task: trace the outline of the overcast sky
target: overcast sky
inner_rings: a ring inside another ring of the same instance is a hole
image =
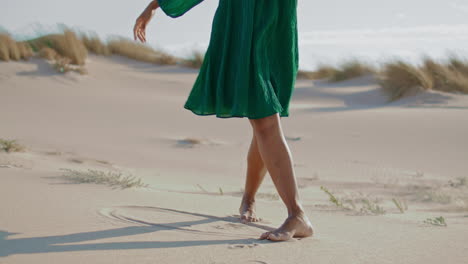
[[[326,39],[332,37],[345,38],[352,42],[358,41],[363,35],[370,36],[369,40],[375,39],[374,33],[381,37],[386,34],[406,34],[410,36],[420,29],[427,32],[431,32],[445,39],[460,35],[466,35],[468,28],[468,0],[356,0],[352,1],[340,0],[298,0],[298,25],[300,40],[303,46],[312,41],[325,41],[324,46],[328,43]],[[52,28],[57,23],[63,23],[72,27],[94,31],[104,38],[114,34],[133,38],[132,30],[135,20],[150,0],[129,0],[125,1],[107,0],[83,0],[79,1],[61,0],[1,0],[0,25],[11,32],[19,35],[32,34],[33,25],[38,22],[46,28]],[[199,5],[181,17],[174,19],[166,16],[159,10],[148,28],[147,37],[150,45],[171,50],[189,45],[192,47],[197,44],[203,49],[208,43],[212,19],[218,4],[219,0],[206,0]],[[468,40],[462,37],[461,41]]]

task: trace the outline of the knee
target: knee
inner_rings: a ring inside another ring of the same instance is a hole
[[[275,115],[257,119],[249,119],[250,122],[254,131],[257,135],[263,136],[272,134],[271,132],[278,128],[278,123],[277,116]]]

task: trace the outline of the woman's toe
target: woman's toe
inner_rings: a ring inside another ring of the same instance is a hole
[[[264,232],[266,233],[261,234],[260,239],[267,239],[271,233],[270,231],[268,232]]]
[[[284,241],[288,240],[292,238],[292,236],[290,232],[284,232],[280,233],[271,233],[268,237],[269,240],[276,241]]]

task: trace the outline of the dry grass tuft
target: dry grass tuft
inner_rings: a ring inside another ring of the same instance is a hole
[[[407,210],[408,210],[408,208],[407,204],[405,200],[402,200],[394,198],[393,197],[392,201],[399,210],[402,214],[403,213]]]
[[[48,47],[43,47],[39,50],[38,55],[38,56],[47,60],[54,61],[58,58],[60,57],[57,52],[53,49]]]
[[[8,153],[15,152],[21,152],[25,150],[25,147],[21,145],[15,140],[10,140],[0,139],[0,150],[1,150]]]
[[[63,73],[65,73],[73,71],[83,75],[83,74],[87,74],[87,72],[83,65],[73,65],[71,59],[67,57],[64,57],[58,54],[54,49],[47,47],[42,47],[38,54],[38,56],[45,59],[49,61],[54,69],[58,72]]]
[[[457,58],[452,58],[450,64],[445,64],[439,63],[432,59],[425,57],[422,68],[428,75],[432,79],[433,85],[432,89],[447,92],[457,92],[468,93],[468,75],[464,75],[463,73],[466,69],[467,65],[460,60],[455,59]]]
[[[51,34],[42,36],[34,39],[28,40],[29,45],[31,46],[34,51],[39,51],[45,47],[55,50],[61,57],[65,57],[70,59],[72,64],[80,65],[84,65],[88,54],[86,47],[82,41],[78,37],[76,33],[69,29],[65,29],[63,34]]]
[[[446,92],[468,93],[468,62],[452,54],[446,63],[439,62],[426,56],[423,58],[423,62],[421,66],[414,66],[400,60],[384,64],[382,71],[378,75],[380,84],[390,97],[390,100],[395,100],[422,90],[434,90]]]
[[[34,53],[30,45],[25,42],[17,42],[17,47],[18,47],[21,59],[26,60],[27,60],[34,55]]]
[[[383,69],[378,76],[379,82],[383,89],[389,96],[391,101],[399,99],[411,93],[418,92],[416,91],[431,89],[433,85],[432,79],[427,74],[427,73],[410,64],[400,60],[384,64]]]
[[[335,76],[338,70],[334,67],[329,65],[323,64],[322,64],[318,66],[317,70],[313,71],[307,71],[299,70],[297,74],[297,78],[302,79],[309,79],[313,80],[318,79],[325,79],[329,80],[334,76]]]
[[[202,66],[205,54],[205,53],[198,51],[193,51],[192,55],[189,58],[185,59],[182,60],[182,65],[193,68],[199,68]]]
[[[312,80],[315,79],[315,76],[313,71],[309,71],[299,70],[297,73],[297,74],[296,78],[299,79],[308,79]]]
[[[332,79],[332,77],[336,75],[336,73],[338,70],[334,67],[329,65],[323,64],[321,64],[316,71],[313,72],[313,78],[316,79]]]
[[[339,68],[334,71],[331,67],[326,67],[319,70],[324,74],[331,74],[328,81],[336,82],[350,79],[362,76],[368,74],[376,72],[371,66],[364,63],[355,59],[353,60],[347,61],[340,65]]]
[[[119,187],[123,189],[127,188],[136,187],[147,187],[148,185],[143,183],[138,177],[138,179],[131,175],[124,176],[121,172],[110,172],[112,171],[105,172],[97,170],[89,169],[86,171],[81,171],[70,169],[61,168],[65,172],[62,176],[67,179],[74,183],[89,183],[102,184],[114,187]]]
[[[441,226],[446,227],[447,225],[447,224],[444,217],[442,216],[433,218],[428,218],[422,222],[424,222],[424,223],[436,226]]]
[[[461,73],[466,76],[468,76],[468,61],[465,59],[463,59],[455,55],[450,55],[449,58],[448,67],[452,70],[457,71]]]
[[[350,60],[343,63],[337,68],[330,65],[324,64],[319,65],[315,71],[298,71],[297,78],[308,79],[313,79],[311,80],[320,79],[325,79],[331,82],[335,82],[342,81],[358,77],[375,72],[375,69],[369,65],[368,65],[355,59],[354,60]]]
[[[453,200],[453,196],[445,191],[441,190],[425,190],[427,191],[422,191],[415,194],[415,199],[424,202],[436,203],[443,204],[450,204]]]
[[[349,197],[344,198],[342,197],[338,197],[334,194],[327,188],[321,185],[321,190],[325,192],[329,196],[329,201],[338,207],[342,209],[352,211],[358,214],[365,215],[382,215],[386,213],[383,207],[379,205],[380,200],[376,198],[370,198],[360,193],[356,196],[357,195],[352,195]]]
[[[82,75],[86,74],[88,73],[86,69],[82,66],[78,65],[74,65],[72,64],[70,59],[66,57],[58,57],[53,64],[53,68],[57,71],[61,73],[74,72],[76,72]]]
[[[0,60],[7,61],[13,60],[17,61],[21,59],[26,60],[30,58],[33,54],[31,47],[27,43],[23,42],[17,42],[13,39],[12,39],[10,35],[6,34],[0,34]]]
[[[155,50],[148,46],[134,41],[129,39],[120,37],[113,39],[108,42],[108,47],[111,53],[120,55],[128,58],[151,63],[169,65],[173,65],[177,63],[177,59],[175,57],[165,53]]]
[[[110,49],[107,44],[103,43],[100,39],[96,34],[84,34],[81,36],[81,40],[89,52],[91,52],[95,54],[100,55],[108,56],[112,54]]]

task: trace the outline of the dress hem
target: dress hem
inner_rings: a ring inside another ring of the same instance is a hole
[[[258,119],[279,113],[280,117],[287,117],[289,116],[289,112],[288,114],[281,114],[280,112],[276,111],[266,114],[258,116],[251,116],[239,114],[231,114],[228,116],[222,116],[215,112],[211,112],[203,113],[197,111],[186,106],[183,107],[188,110],[189,110],[193,113],[199,116],[215,116],[218,118],[243,118],[254,119]]]

